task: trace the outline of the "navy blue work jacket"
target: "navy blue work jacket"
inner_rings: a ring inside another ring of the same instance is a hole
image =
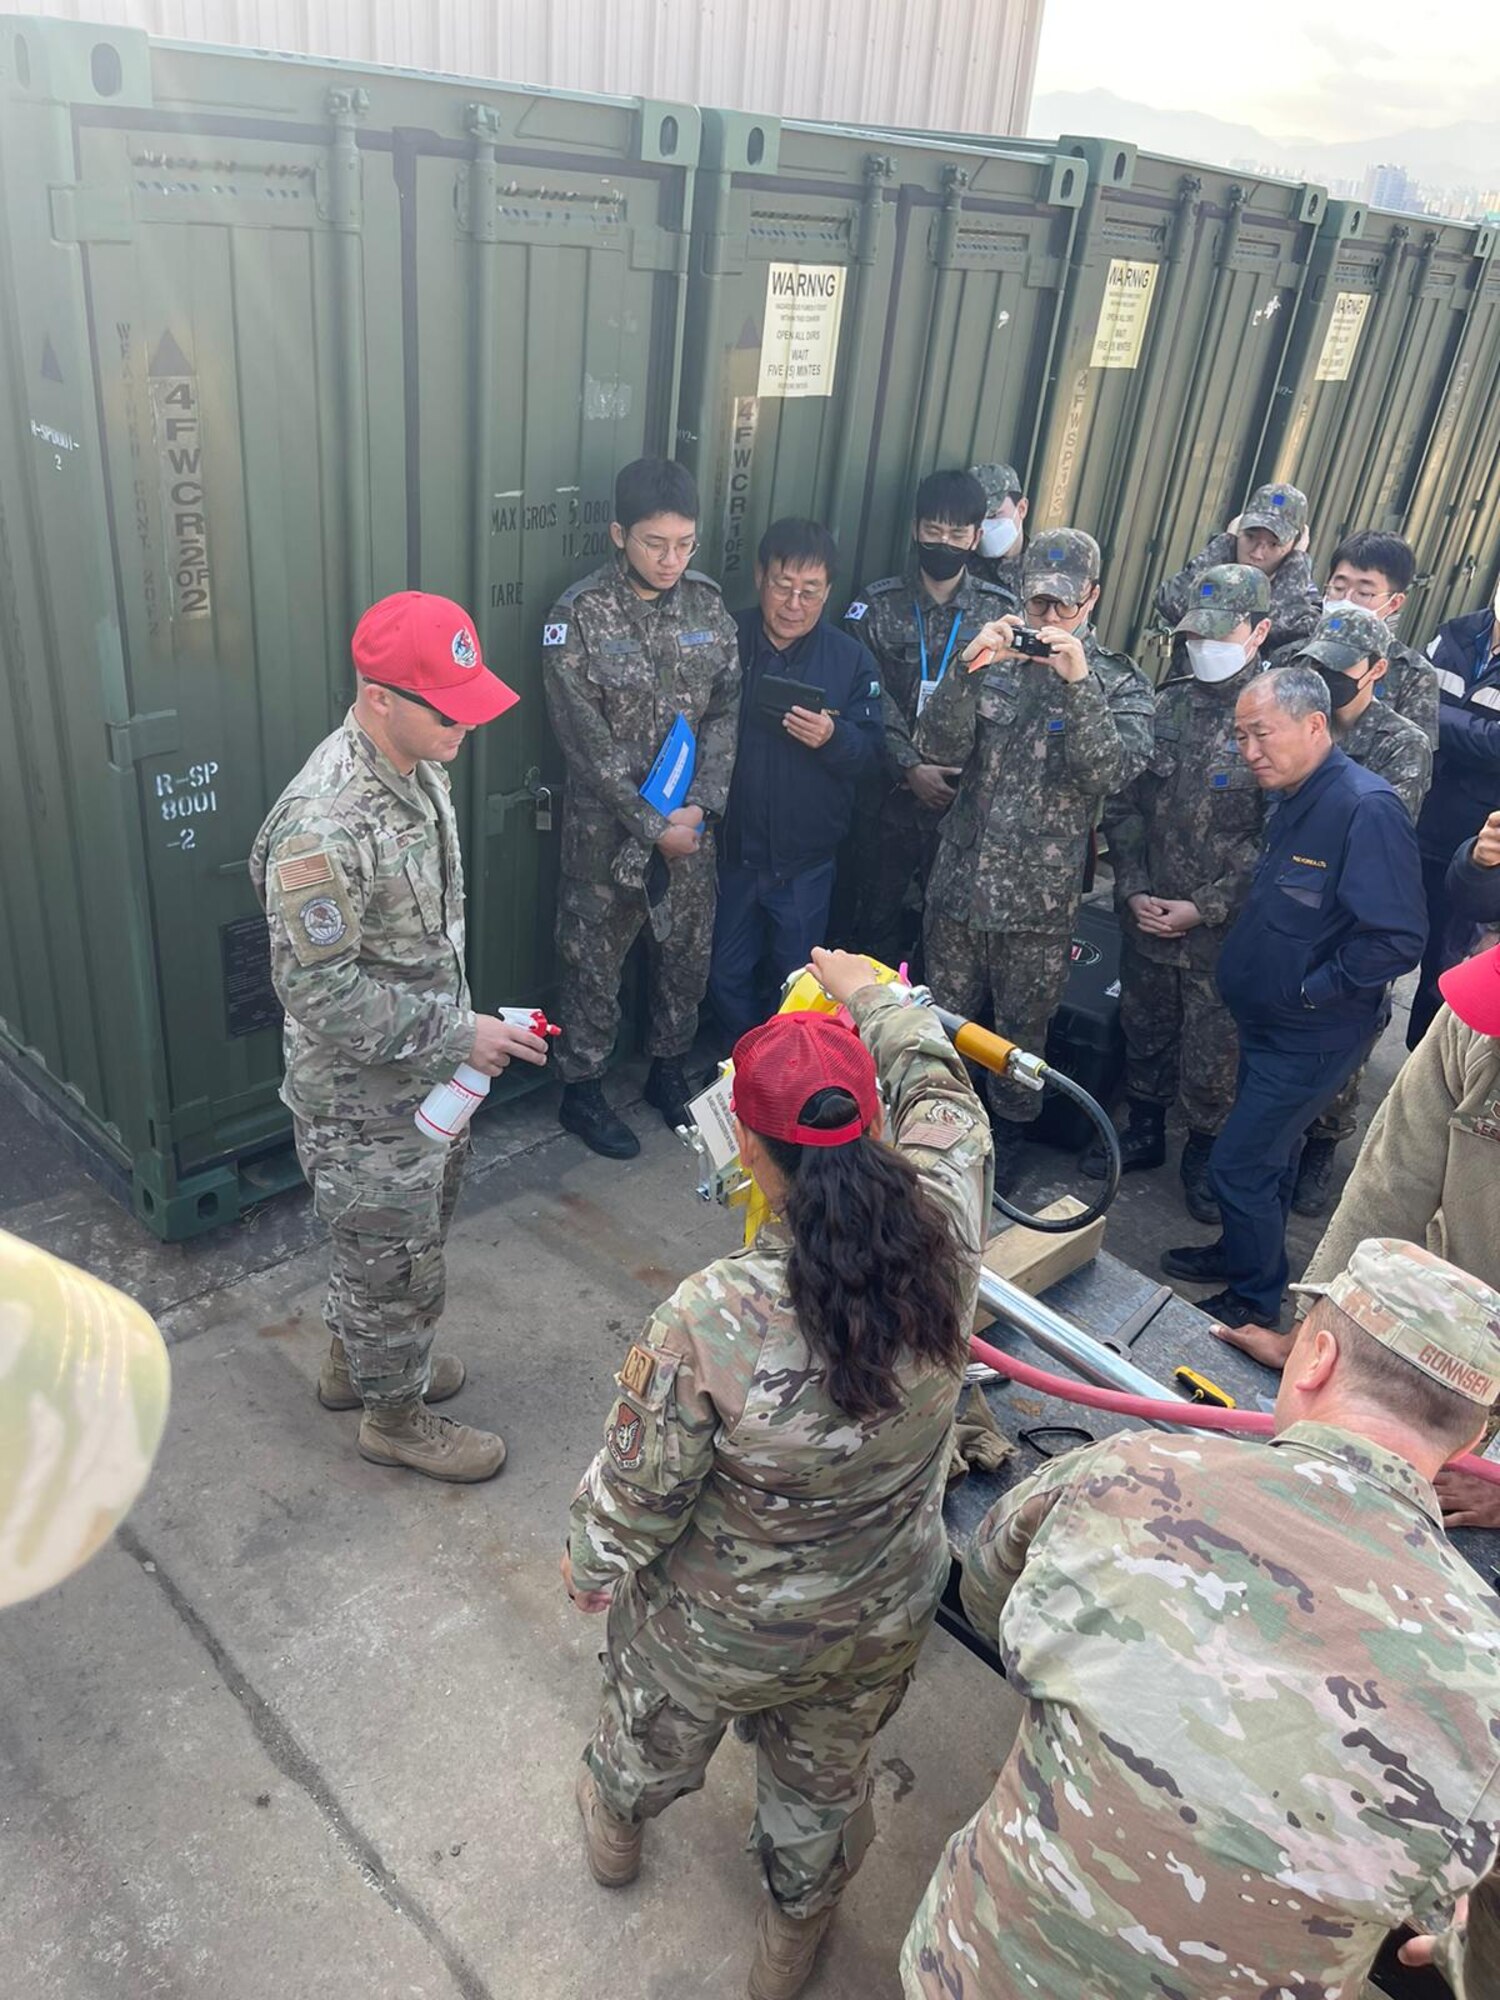
[[[871,654],[851,636],[821,621],[783,654],[767,637],[758,605],[736,615],[742,673],[740,730],[721,846],[726,865],[762,869],[783,880],[831,860],[850,825],[858,779],[878,769],[884,742],[879,672]],[[825,709],[837,711],[832,738],[815,750],[794,741],[779,720],[768,720],[759,713],[757,685],[767,673],[811,684],[822,690]]]
[[[1272,797],[1263,846],[1246,903],[1224,941],[1217,968],[1218,986],[1243,1035],[1281,1047],[1328,1051],[1352,1046],[1374,1035],[1389,1015],[1389,982],[1419,963],[1427,932],[1418,840],[1409,817],[1391,786],[1334,749],[1293,794]]]
[[[1490,608],[1446,622],[1426,651],[1440,683],[1439,737],[1430,790],[1419,817],[1418,831],[1422,854],[1434,860],[1446,860],[1458,846],[1477,832],[1490,811],[1500,808],[1500,654],[1491,657],[1496,625]]]

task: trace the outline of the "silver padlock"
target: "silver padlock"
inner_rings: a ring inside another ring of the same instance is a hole
[[[553,823],[552,796],[550,788],[545,786],[537,786],[535,793],[535,824],[537,832],[546,833],[551,832]]]

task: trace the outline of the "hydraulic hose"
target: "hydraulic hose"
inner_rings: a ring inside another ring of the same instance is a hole
[[[1269,1413],[1215,1407],[1174,1400],[1158,1400],[1093,1385],[1038,1369],[1009,1355],[977,1336],[970,1337],[973,1358],[1023,1385],[1062,1400],[1149,1423],[1254,1436],[1269,1436],[1274,1430],[1274,1417]],[[1451,1462],[1452,1468],[1500,1486],[1500,1463],[1467,1453]]]
[[[1045,1217],[1023,1210],[997,1191],[993,1203],[1012,1221],[1042,1233],[1072,1233],[1084,1228],[1106,1212],[1118,1191],[1121,1163],[1118,1138],[1111,1120],[1090,1094],[1069,1077],[1000,1036],[934,1004],[932,1009],[961,1055],[996,1074],[1007,1076],[1036,1088],[1053,1087],[1078,1105],[1091,1120],[1106,1150],[1106,1173],[1101,1193],[1078,1214],[1062,1217]]]

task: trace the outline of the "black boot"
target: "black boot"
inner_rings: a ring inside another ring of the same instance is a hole
[[[1319,1217],[1327,1212],[1332,1202],[1332,1180],[1335,1156],[1338,1143],[1337,1139],[1309,1138],[1305,1143],[1299,1164],[1291,1205],[1296,1214],[1308,1217]]]
[[[600,1080],[591,1080],[564,1086],[558,1112],[559,1123],[567,1130],[580,1137],[590,1149],[604,1157],[619,1160],[634,1158],[640,1152],[640,1143],[636,1134],[613,1110],[605,1098]]]
[[[1022,1153],[1026,1142],[1028,1127],[1024,1124],[993,1114],[990,1120],[994,1152],[994,1185],[997,1193],[1009,1196],[1020,1174]]]
[[[1223,1237],[1205,1245],[1182,1246],[1166,1250],[1161,1259],[1161,1268],[1170,1276],[1194,1283],[1223,1282],[1228,1276]]]
[[[1209,1180],[1208,1165],[1215,1135],[1191,1130],[1181,1155],[1180,1172],[1186,1206],[1190,1215],[1200,1223],[1215,1224],[1220,1221],[1220,1210]]]
[[[1128,1121],[1123,1132],[1118,1132],[1122,1174],[1157,1168],[1163,1164],[1165,1157],[1165,1107],[1131,1099]],[[1107,1176],[1107,1151],[1101,1137],[1096,1137],[1079,1160],[1079,1171],[1088,1178],[1102,1180]]]
[[[1261,1309],[1228,1287],[1221,1291],[1196,1302],[1198,1310],[1226,1327],[1237,1328],[1252,1325],[1274,1331],[1279,1330],[1279,1314],[1266,1315]]]
[[[643,1091],[644,1101],[659,1110],[667,1126],[673,1130],[690,1125],[689,1099],[694,1094],[688,1082],[682,1060],[677,1058],[657,1058],[652,1060]]]

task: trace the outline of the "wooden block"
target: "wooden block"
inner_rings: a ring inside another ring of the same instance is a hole
[[[1015,1224],[996,1235],[987,1246],[982,1261],[987,1269],[1034,1297],[1097,1255],[1105,1232],[1106,1216],[1101,1216],[1085,1227],[1065,1234],[1050,1234]],[[1062,1196],[1038,1212],[1048,1218],[1082,1214],[1085,1204],[1070,1196]],[[993,1323],[993,1316],[981,1305],[977,1308],[974,1329],[977,1333]]]

